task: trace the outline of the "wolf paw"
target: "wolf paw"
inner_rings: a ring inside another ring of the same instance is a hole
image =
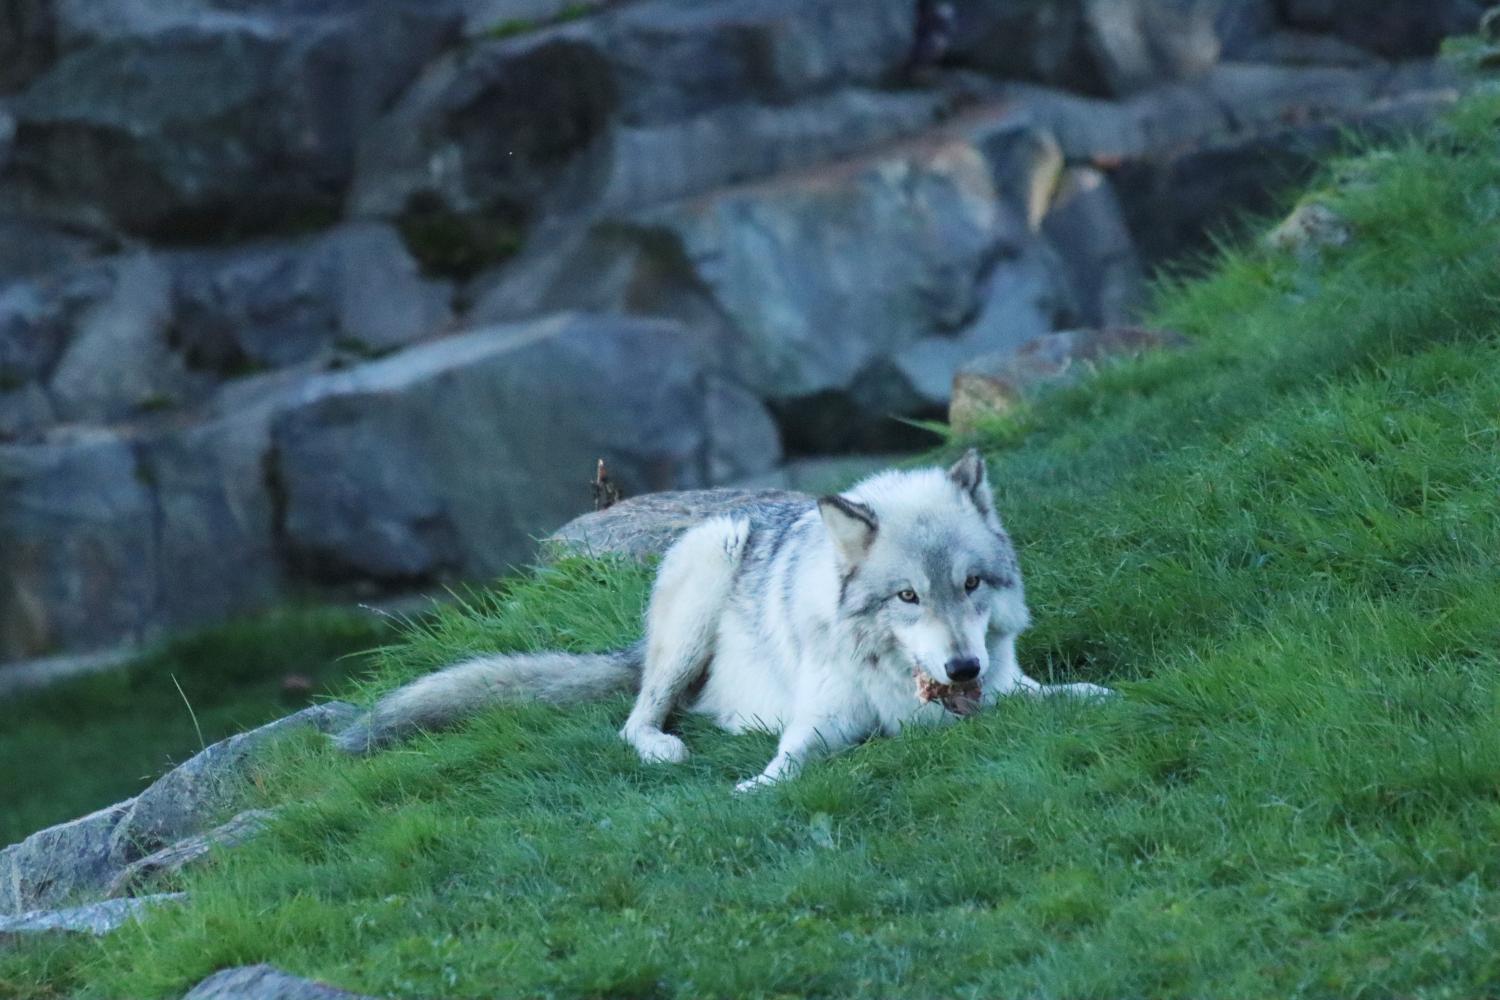
[[[639,733],[627,738],[637,751],[640,758],[644,763],[679,763],[687,759],[688,755],[687,747],[681,739],[668,733],[658,732],[654,733]]]
[[[1092,699],[1105,699],[1119,697],[1119,692],[1111,688],[1089,683],[1075,683],[1068,686],[1068,692],[1072,697]]]
[[[763,788],[768,787],[776,783],[776,779],[767,777],[764,773],[737,783],[734,790],[736,794],[741,795],[752,793]]]

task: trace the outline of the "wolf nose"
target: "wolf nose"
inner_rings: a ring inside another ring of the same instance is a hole
[[[977,657],[968,657],[966,658],[955,658],[948,661],[945,666],[950,681],[961,683],[971,681],[980,675],[980,663]]]

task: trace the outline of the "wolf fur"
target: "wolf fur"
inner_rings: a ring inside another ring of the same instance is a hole
[[[878,734],[893,734],[905,726],[944,724],[955,717],[939,703],[919,700],[913,674],[920,671],[940,683],[980,682],[984,705],[1011,694],[1101,696],[1112,692],[1091,684],[1042,685],[1021,672],[1014,643],[1030,620],[1014,550],[995,510],[983,458],[972,449],[950,469],[881,472],[840,495],[762,505],[750,514],[715,517],[688,530],[667,550],[651,594],[642,642],[617,653],[502,655],[473,658],[419,679],[383,698],[366,717],[336,739],[352,753],[380,747],[413,731],[446,725],[499,701],[530,699],[562,704],[631,690],[636,702],[620,733],[645,762],[678,762],[689,753],[680,738],[664,729],[676,709],[707,715],[728,731],[765,728],[781,735],[776,754],[760,774],[736,786],[745,791],[794,776],[808,760]]]

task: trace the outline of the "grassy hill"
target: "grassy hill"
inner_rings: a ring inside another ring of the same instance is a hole
[[[1021,647],[1034,674],[1118,684],[1126,697],[1108,705],[1012,703],[960,726],[867,743],[766,794],[739,800],[728,789],[765,762],[773,740],[687,726],[695,757],[681,768],[643,768],[613,735],[627,708],[623,699],[566,713],[522,706],[361,762],[339,758],[312,739],[282,748],[246,793],[259,802],[292,804],[272,833],[183,882],[193,900],[109,939],[0,953],[0,994],[172,997],[218,967],[263,961],[359,991],[414,996],[1474,997],[1500,990],[1500,302],[1500,99],[1469,98],[1443,137],[1330,168],[1350,180],[1328,199],[1354,226],[1353,242],[1304,259],[1254,249],[1224,254],[1209,276],[1163,289],[1153,321],[1189,333],[1194,347],[1109,370],[983,432],[999,503],[1019,545],[1037,623]],[[611,646],[634,638],[648,575],[626,566],[578,562],[512,582],[381,653],[377,689],[473,650]]]

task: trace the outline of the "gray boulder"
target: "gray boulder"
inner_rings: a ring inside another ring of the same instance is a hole
[[[546,539],[549,553],[555,557],[570,555],[596,556],[621,555],[643,560],[661,554],[686,530],[711,517],[750,511],[759,506],[804,500],[810,509],[815,499],[805,494],[777,489],[722,488],[707,490],[666,491],[631,497],[603,510],[584,514],[570,521]]]
[[[884,83],[902,67],[911,48],[915,14],[913,0],[872,0],[854,5],[840,0],[710,0],[689,4],[666,0],[630,5],[613,17],[598,23],[618,82],[624,120],[634,123],[671,120],[742,101],[779,104],[849,85]]]
[[[278,547],[276,498],[268,472],[271,449],[271,424],[276,406],[254,405],[227,412],[208,412],[203,419],[170,426],[142,438],[137,445],[141,478],[150,484],[159,528],[152,561],[159,585],[151,619],[167,628],[194,627],[267,606],[282,593],[287,581]]]
[[[1065,165],[1062,149],[1051,133],[1034,125],[1023,116],[1007,116],[999,121],[979,126],[970,132],[971,140],[989,163],[996,192],[1035,232],[1051,203]]]
[[[359,149],[357,175],[348,206],[356,216],[393,218],[417,210],[487,215],[509,220],[522,217],[544,196],[597,168],[605,136],[618,105],[613,74],[600,41],[585,26],[572,27],[472,45],[435,61],[391,110],[370,128]]]
[[[0,286],[0,385],[13,389],[25,383],[48,380],[64,352],[84,311],[107,297],[114,287],[114,272],[107,266],[78,268],[61,274],[15,280]]]
[[[840,158],[933,126],[955,108],[951,96],[931,91],[885,92],[859,88],[847,88],[788,104],[735,103],[664,123],[626,125],[612,130],[610,155],[593,210],[611,212],[637,209]]]
[[[57,415],[50,399],[40,385],[33,382],[8,387],[0,386],[0,444],[37,436],[56,421]]]
[[[1280,0],[1281,14],[1286,23],[1297,29],[1334,35],[1391,60],[1434,55],[1444,38],[1473,32],[1478,25],[1486,5],[1476,0],[1382,0],[1378,3],[1353,4],[1331,0]]]
[[[10,916],[0,916],[0,945],[52,934],[84,934],[100,936],[110,933],[132,920],[139,919],[144,912],[166,903],[180,902],[186,896],[181,893],[167,893],[139,897],[112,899],[59,910],[37,910]]]
[[[495,321],[563,307],[669,316],[698,331],[725,370],[775,409],[787,446],[808,451],[921,445],[889,416],[940,413],[956,365],[976,353],[1014,347],[1071,319],[1072,311],[1060,261],[995,189],[996,168],[963,133],[941,134],[867,156],[685,200],[578,229],[546,234],[479,293],[474,316]]]
[[[878,95],[853,89],[886,82],[900,66],[910,44],[913,16],[912,0],[885,0],[852,6],[835,0],[721,0],[692,4],[659,0],[622,6],[608,14],[506,38],[481,41],[435,62],[362,143],[351,209],[356,215],[392,218],[423,211],[487,216],[507,226],[529,215],[576,210],[599,199],[614,207],[643,205],[840,154],[924,124],[941,98],[918,95]]]
[[[0,446],[0,581],[0,660],[35,656],[65,648],[85,648],[135,638],[157,625],[156,611],[160,585],[155,558],[157,509],[131,443],[116,433],[87,430],[47,444]]]
[[[167,773],[138,796],[76,820],[42,830],[0,852],[0,914],[17,915],[48,908],[73,899],[102,898],[130,864],[212,827],[234,800],[248,760],[269,741],[306,728],[326,733],[345,727],[359,713],[352,705],[335,702],[313,707],[214,744]]]
[[[399,356],[328,377],[317,398],[282,415],[275,425],[275,473],[284,501],[284,549],[300,573],[318,579],[372,578],[390,582],[411,582],[456,574],[495,575],[530,556],[533,539],[590,502],[586,484],[599,457],[627,495],[668,486],[705,484],[717,459],[738,471],[768,469],[780,455],[769,447],[760,455],[716,456],[709,417],[719,426],[766,420],[753,396],[722,394],[711,404],[703,360],[689,332],[669,322],[563,314],[528,324],[483,329],[411,349]]]
[[[180,404],[204,394],[211,384],[187,372],[167,341],[173,315],[170,273],[159,259],[143,253],[113,260],[106,270],[109,290],[80,313],[66,347],[52,371],[48,386],[59,416],[69,421],[108,422],[149,410]]]
[[[1390,99],[1375,95],[1357,111],[1337,116],[1316,117],[1299,125],[1245,133],[1123,164],[1114,174],[1115,187],[1142,260],[1149,266],[1211,245],[1210,238],[1250,215],[1263,214],[1275,208],[1284,192],[1312,177],[1328,154],[1346,146],[1350,131],[1391,136],[1424,131],[1457,96],[1455,90],[1441,89]]]
[[[203,833],[186,837],[130,863],[115,875],[106,889],[106,894],[112,898],[135,894],[136,889],[153,879],[178,873],[202,862],[214,853],[232,848],[251,840],[266,828],[278,813],[272,809],[252,809],[241,812],[226,822]]]
[[[23,86],[46,66],[55,55],[55,32],[52,0],[11,0],[0,13],[0,94],[11,92]]]
[[[201,981],[182,1000],[374,1000],[374,998],[356,994],[288,974],[272,966],[264,964],[223,970]]]
[[[168,5],[81,4],[58,1],[59,27],[72,45],[14,100],[18,131],[10,165],[1,178],[18,193],[21,204],[48,214],[176,239],[214,232],[261,231],[337,211],[352,172],[356,137],[429,56],[460,30],[456,9],[406,0],[372,6],[347,0],[305,8],[186,2]]]
[[[1063,262],[1081,321],[1092,326],[1115,326],[1125,323],[1144,302],[1146,287],[1145,276],[1120,205],[1107,174],[1089,167],[1076,167],[1065,172],[1041,227],[1044,235]]]
[[[234,249],[184,252],[173,257],[175,309],[174,344],[193,367],[225,374],[252,368],[278,367],[328,357],[337,347],[360,354],[383,353],[442,332],[451,323],[451,289],[446,283],[425,280],[395,230],[383,224],[345,224],[314,238],[260,243]]]
[[[1249,19],[1223,17],[1224,9],[1235,4],[1269,8],[1269,0],[997,0],[959,3],[951,60],[1004,78],[1023,79],[1096,95],[1125,95],[1161,82],[1194,77],[1218,62],[1226,33],[1240,34],[1249,28]]]
[[[108,242],[98,234],[64,228],[36,218],[0,212],[0,282],[16,279],[45,279],[71,270],[88,259],[102,254]],[[4,170],[4,157],[0,155],[0,173]]]

